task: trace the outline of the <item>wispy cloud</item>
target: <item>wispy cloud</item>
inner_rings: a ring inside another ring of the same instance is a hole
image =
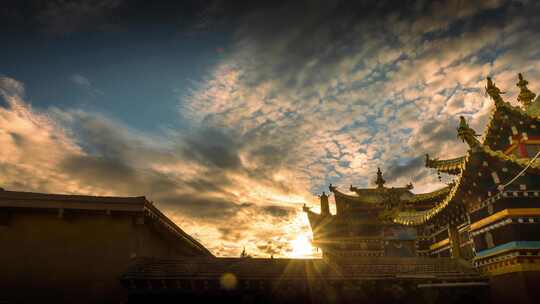
[[[104,93],[103,91],[95,87],[90,80],[86,77],[80,74],[72,74],[69,78],[71,82],[72,82],[79,87],[84,90],[89,94],[94,97],[101,95],[105,94]]]
[[[238,255],[245,245],[248,251],[260,255],[291,254],[293,241],[298,234],[307,235],[309,228],[300,208],[302,204],[316,205],[316,195],[330,184],[367,186],[372,183],[377,166],[383,167],[389,185],[401,185],[413,181],[418,192],[443,186],[436,175],[423,167],[423,154],[428,153],[436,157],[455,157],[465,152],[466,146],[457,140],[456,129],[459,115],[464,115],[478,132],[483,131],[492,103],[484,94],[485,76],[493,76],[499,87],[508,92],[504,97],[514,102],[517,95],[516,74],[522,71],[530,81],[531,90],[540,92],[538,3],[522,1],[452,1],[446,2],[406,1],[399,5],[392,1],[363,2],[307,2],[297,1],[263,8],[253,7],[235,15],[235,41],[212,71],[188,93],[182,95],[178,108],[180,117],[188,122],[189,129],[170,129],[158,135],[134,129],[102,113],[56,108],[34,110],[24,98],[24,84],[7,77],[0,78],[0,91],[8,106],[0,108],[0,184],[9,189],[75,193],[122,195],[146,195],[180,225],[219,255]],[[82,75],[73,75],[71,79],[78,86],[92,88],[92,82]],[[209,12],[228,12],[230,8],[220,8],[218,3]],[[211,24],[212,14],[208,13],[204,24]]]
[[[9,105],[0,109],[0,142],[3,148],[0,153],[0,182],[6,189],[67,193],[79,193],[95,195],[145,195],[152,200],[189,232],[195,235],[216,254],[227,255],[237,255],[245,245],[251,252],[265,255],[278,252],[274,248],[279,247],[281,255],[291,251],[289,242],[294,236],[291,232],[308,233],[305,225],[291,229],[293,222],[297,220],[300,204],[312,198],[308,192],[300,190],[294,191],[269,173],[249,170],[241,159],[242,143],[220,130],[207,128],[190,134],[175,134],[155,136],[139,132],[98,113],[90,113],[77,110],[69,111],[53,108],[43,111],[32,109],[24,99],[24,85],[14,79],[3,77],[0,82],[0,92]],[[260,150],[257,157],[264,158],[266,151]]]
[[[503,1],[437,2],[412,1],[399,7],[384,1],[377,5],[360,2],[351,7],[347,4],[284,5],[264,13],[265,19],[256,12],[246,16],[237,36],[237,47],[215,70],[212,76],[187,98],[190,102],[182,104],[181,112],[195,121],[234,129],[251,140],[254,147],[263,138],[282,147],[282,166],[294,172],[296,181],[306,181],[312,191],[319,191],[329,183],[367,185],[377,165],[389,170],[389,181],[395,183],[415,182],[419,191],[442,186],[430,172],[422,168],[422,162],[416,160],[426,152],[443,157],[452,157],[464,153],[466,146],[456,144],[455,129],[459,115],[466,115],[480,133],[486,120],[491,103],[483,94],[485,76],[494,76],[498,82],[514,86],[516,72],[523,71],[534,82],[538,77],[531,67],[538,56],[533,44],[524,41],[538,36],[536,23],[530,12],[538,9],[535,4]],[[279,20],[279,24],[269,24],[266,20]]]

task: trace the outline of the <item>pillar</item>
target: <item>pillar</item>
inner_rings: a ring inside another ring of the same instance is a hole
[[[320,197],[321,211],[321,215],[325,216],[329,216],[330,214],[329,206],[328,195],[324,194],[326,193],[324,191]]]
[[[448,232],[451,249],[453,258],[462,258],[460,247],[460,243],[459,232],[456,226],[451,224],[449,224],[448,228]]]

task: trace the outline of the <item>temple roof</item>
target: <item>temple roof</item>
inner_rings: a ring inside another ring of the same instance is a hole
[[[121,197],[99,196],[78,195],[58,194],[40,193],[0,190],[0,207],[23,208],[54,209],[60,208],[67,209],[92,210],[130,211],[143,211],[146,204],[150,204],[144,196],[134,197]]]
[[[414,196],[410,202],[417,203],[424,202],[430,200],[436,199],[447,195],[451,190],[453,185],[450,185],[431,192],[416,194],[414,194]]]
[[[495,108],[482,142],[476,138],[476,133],[461,116],[458,136],[469,145],[470,149],[465,156],[447,160],[430,159],[426,156],[426,166],[448,173],[457,174],[457,178],[445,197],[439,200],[434,207],[423,211],[413,210],[403,210],[397,213],[393,220],[396,223],[407,225],[421,225],[434,218],[451,205],[455,205],[454,210],[462,209],[463,202],[474,203],[480,203],[491,195],[508,187],[539,186],[540,164],[540,158],[519,158],[512,154],[505,154],[504,150],[508,144],[504,144],[505,140],[513,141],[510,134],[523,136],[527,136],[537,131],[536,123],[540,122],[540,118],[502,100],[500,91],[488,77],[487,92],[495,102]],[[523,101],[528,107],[533,106],[538,102],[538,98],[533,102]],[[521,99],[532,96],[525,91]],[[521,86],[523,80],[520,76]]]
[[[488,78],[488,84],[486,91],[494,101],[494,105],[484,132],[481,138],[480,142],[494,151],[503,151],[513,144],[528,138],[540,136],[540,95],[534,99],[536,95],[526,88],[528,83],[520,73],[517,85],[521,90],[517,100],[522,103],[524,108],[517,107],[502,99],[500,95],[505,94],[499,90],[495,85],[492,80]],[[440,172],[456,175],[463,169],[465,156],[449,159],[444,159],[430,158],[426,155],[425,167],[437,169]]]
[[[375,279],[388,278],[392,279],[396,278],[414,280],[474,280],[483,279],[474,269],[464,266],[452,258],[431,258],[411,257],[407,258],[401,257],[360,257],[336,260],[331,263],[324,259],[252,258],[223,258],[184,258],[178,259],[156,258],[136,258],[121,279],[125,283],[131,280],[161,280],[194,279],[204,280],[219,279],[225,274],[232,274],[240,280],[255,279],[260,280],[273,279],[288,285],[291,280],[299,279],[306,280],[316,280],[357,279],[364,278]],[[143,288],[148,288],[145,284]]]
[[[483,144],[488,146],[494,150],[501,150],[510,144],[509,140],[512,136],[519,135],[526,131],[530,137],[531,132],[539,134],[539,128],[531,128],[531,125],[540,124],[540,99],[536,98],[533,102],[524,102],[524,108],[514,106],[503,99],[500,95],[503,94],[488,77],[488,84],[486,91],[494,101],[494,106],[491,112],[490,118],[487,125],[481,140]],[[520,96],[524,94],[527,95],[525,88],[521,88]],[[520,82],[518,82],[518,86],[523,79],[520,73]]]
[[[363,204],[383,204],[388,198],[389,193],[397,194],[400,199],[404,202],[409,203],[421,204],[443,196],[447,195],[451,188],[450,186],[445,187],[431,192],[416,194],[411,192],[409,187],[383,188],[369,188],[365,189],[353,187],[351,185],[350,189],[356,193],[357,195],[346,194],[338,190],[336,186],[331,186],[330,189],[334,194],[336,198],[343,199],[356,203]]]
[[[455,175],[459,173],[463,167],[464,162],[466,157],[460,157],[449,159],[440,160],[436,158],[431,159],[427,153],[426,156],[425,166],[428,168],[433,168],[438,170],[436,171]]]
[[[406,225],[420,225],[430,220],[446,208],[451,203],[455,203],[466,200],[464,196],[473,196],[473,192],[470,189],[480,185],[482,179],[492,186],[484,190],[490,189],[495,193],[499,191],[499,187],[503,186],[519,173],[526,168],[529,174],[540,175],[540,159],[533,160],[532,163],[530,159],[518,158],[512,155],[507,155],[499,151],[494,151],[487,146],[480,144],[474,150],[470,150],[464,161],[464,168],[460,173],[447,195],[442,199],[431,209],[420,211],[414,211],[412,210],[399,212],[393,222]],[[508,179],[502,180],[499,185],[494,184],[492,174],[481,175],[481,171],[497,172],[498,179],[503,178],[503,171]],[[474,197],[474,201],[486,199],[486,197],[480,198],[480,194]]]
[[[170,233],[178,239],[188,245],[196,251],[208,256],[213,256],[212,253],[196,240],[184,231],[165,215],[151,202],[147,200],[145,196],[128,197],[95,196],[41,193],[12,191],[8,191],[0,188],[0,208],[8,208],[12,210],[22,210],[26,209],[39,210],[53,209],[66,210],[73,212],[83,211],[84,212],[108,212],[138,214],[146,217],[157,223],[165,233]]]

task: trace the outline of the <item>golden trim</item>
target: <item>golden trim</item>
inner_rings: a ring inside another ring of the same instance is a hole
[[[449,238],[447,238],[434,244],[430,245],[430,250],[432,250],[437,249],[446,245],[450,243]]]
[[[481,271],[488,274],[493,276],[517,272],[522,272],[535,271],[540,272],[540,263],[528,263],[524,264],[520,263],[516,263],[516,264],[505,265],[501,266],[486,266],[485,268],[481,268]],[[495,269],[490,270],[489,267],[494,267]]]
[[[523,139],[516,142],[514,143],[507,148],[505,149],[503,153],[507,155],[511,153],[518,148],[520,144],[529,145],[540,144],[540,140],[523,140]]]
[[[511,209],[505,209],[498,212],[488,217],[482,219],[470,225],[470,230],[472,231],[478,229],[498,220],[511,216],[531,216],[540,215],[540,208],[515,208]]]
[[[516,248],[507,248],[499,251],[494,252],[480,257],[476,257],[476,255],[473,259],[474,261],[483,260],[497,255],[501,255],[508,252],[513,251],[517,251],[520,249]]]
[[[517,147],[518,149],[519,143],[515,143],[511,145],[506,149],[505,149],[503,153],[505,154],[509,154],[515,150]]]
[[[505,217],[508,216],[508,209],[504,209],[492,215],[475,222],[470,225],[470,231],[473,231]]]

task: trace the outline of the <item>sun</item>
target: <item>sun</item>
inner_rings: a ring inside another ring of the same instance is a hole
[[[298,258],[303,257],[308,257],[312,255],[313,253],[313,249],[312,245],[310,241],[306,235],[297,235],[299,236],[295,239],[291,241],[292,251],[290,256]]]

